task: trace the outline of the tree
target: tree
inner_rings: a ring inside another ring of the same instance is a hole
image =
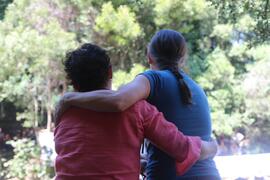
[[[270,98],[270,82],[269,78],[270,68],[270,57],[267,52],[270,50],[270,45],[261,45],[252,50],[254,51],[252,54],[257,61],[254,65],[250,66],[250,71],[247,73],[243,82],[244,91],[246,96],[246,112],[247,116],[250,121],[246,125],[250,127],[247,129],[249,138],[251,139],[251,143],[253,152],[270,152],[270,147],[268,141],[270,137],[269,129],[270,127],[270,104],[269,106]]]
[[[66,50],[72,49],[85,42],[95,43],[103,47],[109,52],[115,72],[114,89],[119,87],[133,78],[137,74],[147,66],[145,52],[148,42],[157,30],[168,28],[180,31],[187,40],[189,54],[187,66],[183,69],[204,88],[209,99],[213,122],[213,126],[218,136],[224,134],[231,136],[241,127],[249,138],[263,136],[257,131],[249,131],[261,128],[269,129],[268,124],[269,117],[259,105],[263,101],[262,96],[269,97],[260,89],[257,95],[246,93],[250,91],[242,83],[249,81],[251,75],[257,78],[256,83],[265,77],[255,74],[266,71],[269,51],[269,0],[258,0],[254,1],[246,0],[233,1],[213,0],[95,0],[88,1],[80,0],[19,0],[9,1],[5,0],[0,10],[2,18],[0,22],[0,62],[3,68],[0,69],[0,101],[9,101],[15,104],[17,108],[23,110],[17,112],[17,119],[23,121],[25,126],[45,126],[50,127],[54,102],[68,88],[63,71],[62,61],[65,57]],[[263,87],[267,89],[267,83]]]
[[[0,20],[2,20],[4,18],[5,10],[8,5],[8,4],[12,2],[12,0],[0,0]]]
[[[5,177],[9,179],[14,178],[19,180],[30,179],[41,179],[48,180],[52,177],[50,177],[51,173],[45,163],[40,160],[41,149],[34,141],[26,138],[15,141],[11,141],[9,142],[14,148],[14,152],[15,154],[13,158],[7,162],[3,164],[8,168],[5,170],[7,173]]]
[[[16,118],[25,120],[26,126],[33,126],[37,127],[39,122],[44,121],[43,116],[43,112],[47,112],[47,128],[50,128],[55,97],[55,92],[60,85],[64,86],[63,76],[61,62],[67,50],[76,46],[75,35],[64,30],[56,17],[50,15],[50,9],[46,9],[44,10],[42,6],[36,6],[39,4],[50,6],[49,2],[31,1],[23,0],[25,1],[16,1],[9,6],[4,20],[1,24],[1,36],[5,37],[1,43],[1,55],[0,62],[5,68],[0,73],[3,81],[1,84],[1,99],[5,100],[15,101],[19,105],[25,109],[25,111],[17,116]],[[17,11],[17,14],[12,13]]]

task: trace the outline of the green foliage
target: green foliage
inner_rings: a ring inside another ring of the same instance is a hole
[[[46,124],[50,125],[52,116],[54,103],[67,88],[63,71],[62,61],[65,56],[65,52],[84,42],[92,42],[102,46],[109,51],[112,64],[115,70],[113,87],[116,89],[130,81],[139,73],[145,70],[145,49],[152,35],[158,30],[164,28],[170,28],[180,31],[185,37],[188,43],[189,57],[185,69],[205,90],[209,98],[214,128],[218,135],[223,134],[231,135],[240,127],[244,128],[247,137],[253,142],[259,142],[269,129],[270,124],[268,111],[269,93],[269,84],[267,80],[270,47],[269,20],[269,0],[241,0],[237,1],[233,0],[130,0],[93,0],[89,1],[79,0],[16,0],[12,1],[2,0],[0,9],[0,39],[0,62],[2,66],[0,70],[0,101],[9,100],[23,111],[17,112],[17,119],[23,122],[25,127],[34,126],[38,127]],[[259,147],[267,150],[264,146]]]
[[[269,41],[270,34],[269,30],[270,16],[270,5],[269,0],[257,0],[253,1],[245,0],[237,0],[239,1],[229,0],[224,1],[218,0],[210,0],[218,11],[218,19],[220,23],[225,24],[225,23],[240,24],[244,27],[248,26],[252,27],[253,31],[251,32],[256,35],[254,36],[253,37],[254,43],[259,43],[267,41]],[[241,29],[244,30],[245,32],[245,29]]]
[[[41,6],[36,6],[40,0],[30,1],[16,1],[8,7],[4,21],[0,23],[1,29],[1,36],[5,37],[0,43],[3,48],[0,52],[1,55],[0,62],[5,68],[0,70],[2,80],[0,86],[1,92],[1,99],[8,99],[19,103],[25,110],[25,111],[18,116],[18,120],[21,119],[27,120],[26,125],[31,126],[37,126],[39,121],[39,114],[38,109],[40,108],[44,109],[48,112],[47,119],[51,118],[53,106],[53,95],[54,88],[63,82],[61,66],[61,61],[64,56],[66,51],[76,46],[75,35],[63,29],[57,17],[50,14],[50,9],[45,9]],[[42,2],[44,6],[50,6],[46,2]],[[15,14],[11,12],[17,12]]]
[[[174,21],[177,21],[181,23],[189,22],[191,21],[203,19],[207,16],[207,11],[208,5],[206,1],[204,0],[187,0],[183,1],[175,0],[155,0],[155,8],[156,16],[155,20],[158,26],[159,25],[163,25],[170,24]],[[188,26],[182,26],[181,32],[185,33],[190,31],[189,30],[193,27],[188,27],[193,25],[192,24],[191,22]]]
[[[233,134],[233,128],[238,126],[241,122],[241,115],[236,113],[241,110],[242,93],[241,92],[237,86],[234,75],[235,69],[232,65],[229,60],[221,49],[217,48],[205,59],[208,63],[208,68],[203,74],[203,75],[197,78],[198,81],[206,91],[208,96],[210,107],[211,105],[212,118],[214,125],[214,130],[218,133]]]
[[[227,87],[230,82],[234,79],[234,73],[235,69],[234,68],[231,64],[229,60],[226,56],[223,51],[217,48],[207,57],[206,61],[208,62],[208,67],[206,71],[204,72],[203,76],[198,79],[199,83],[203,85],[203,87],[207,90],[214,90],[218,88],[223,88]]]
[[[112,41],[114,41],[117,45],[121,46],[126,45],[130,42],[129,41],[134,39],[138,37],[141,33],[140,25],[136,22],[136,18],[135,14],[131,11],[129,7],[123,5],[116,9],[114,8],[111,2],[110,2],[103,4],[102,8],[101,13],[96,19],[96,25],[95,27],[96,31],[103,34],[108,35],[112,34],[114,36],[110,36]]]
[[[213,33],[212,31],[212,36],[215,36],[221,39],[222,40],[227,40],[227,41],[232,39],[232,33],[233,29],[232,25],[228,24],[217,24],[214,28]]]
[[[259,119],[264,119],[269,121],[270,119],[270,83],[269,75],[270,71],[270,59],[266,60],[268,61],[260,61],[255,63],[255,64],[247,75],[243,84],[244,86],[245,91],[247,99],[246,103],[247,105],[247,112],[252,116],[254,116]]]
[[[6,174],[5,170],[4,165],[5,160],[0,154],[0,178],[4,178],[5,176],[5,172]]]
[[[146,68],[143,66],[139,64],[134,64],[131,70],[129,71],[131,72],[128,72],[121,70],[116,71],[113,76],[113,89],[117,89],[122,87],[121,86],[133,80],[136,76],[137,75],[142,72],[145,71]]]
[[[2,20],[4,16],[6,7],[9,6],[7,5],[13,1],[11,0],[0,0],[0,20]]]
[[[41,162],[40,158],[41,150],[33,140],[27,139],[19,139],[21,140],[12,141],[8,142],[14,147],[14,155],[13,159],[9,160],[3,165],[6,166],[7,170],[6,178],[10,179],[11,178],[22,179],[20,180],[27,179],[31,179],[35,180],[42,179],[47,180],[45,179],[50,179],[48,175],[48,164]]]
[[[267,63],[265,62],[269,61],[270,57],[269,50],[270,52],[270,45],[268,44],[263,44],[250,48],[248,52],[246,53],[255,61],[263,61],[263,63]],[[251,65],[253,65],[252,63]]]
[[[209,51],[210,38],[209,35],[211,32],[214,24],[216,20],[215,19],[216,10],[210,5],[210,3],[205,0],[187,0],[183,1],[177,0],[155,0],[154,10],[155,16],[154,14],[154,19],[157,29],[165,28],[169,28],[177,30],[181,32],[185,36],[188,41],[189,47],[189,53],[193,55],[199,53],[204,56],[205,52]]]
[[[241,18],[240,18],[236,24],[236,29],[237,29],[242,32],[244,33],[248,33],[254,30],[256,26],[256,21],[248,14],[243,15]]]
[[[247,128],[250,138],[252,142],[253,146],[257,145],[256,152],[268,152],[270,149],[267,142],[270,137],[269,129],[270,127],[270,82],[269,78],[270,68],[270,60],[269,58],[266,60],[262,60],[255,63],[252,67],[250,71],[245,77],[243,84],[244,90],[246,97],[246,113],[249,119],[254,120],[247,125],[252,126],[252,128]]]

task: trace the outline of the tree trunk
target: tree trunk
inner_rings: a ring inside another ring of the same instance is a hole
[[[52,116],[52,104],[51,106],[52,101],[52,97],[51,84],[51,80],[49,74],[47,77],[47,83],[48,81],[47,88],[47,96],[48,94],[47,99],[47,130],[51,131],[49,130],[51,130]]]
[[[52,111],[50,107],[50,105],[48,105],[47,110],[47,130],[51,131],[49,130],[51,130],[52,116]]]
[[[34,97],[34,127],[37,128],[38,126],[38,102],[37,98]]]

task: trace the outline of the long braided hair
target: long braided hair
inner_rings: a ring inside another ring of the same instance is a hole
[[[183,36],[179,32],[172,30],[164,29],[166,30],[161,30],[156,33],[152,38],[148,47],[148,52],[151,57],[155,60],[160,70],[168,70],[177,78],[179,85],[179,89],[181,93],[181,98],[184,104],[189,105],[187,104],[192,104],[192,101],[191,92],[184,80],[182,74],[179,73],[178,66],[180,64],[184,64],[185,59],[187,52],[187,47],[186,42]]]

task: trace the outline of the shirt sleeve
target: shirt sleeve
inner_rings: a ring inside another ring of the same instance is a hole
[[[162,113],[158,111],[155,107],[149,104],[144,100],[140,107],[143,128],[144,132],[144,136],[147,138],[155,145],[160,149],[168,154],[176,160],[176,166],[177,174],[179,175],[183,174],[200,158],[201,148],[201,141],[199,137],[186,136],[181,132],[178,129],[174,124],[167,121],[164,117]]]
[[[138,75],[142,75],[144,76],[149,80],[150,84],[150,93],[148,98],[149,100],[153,99],[153,98],[155,95],[160,86],[160,82],[161,80],[157,72],[153,70],[148,70]]]

